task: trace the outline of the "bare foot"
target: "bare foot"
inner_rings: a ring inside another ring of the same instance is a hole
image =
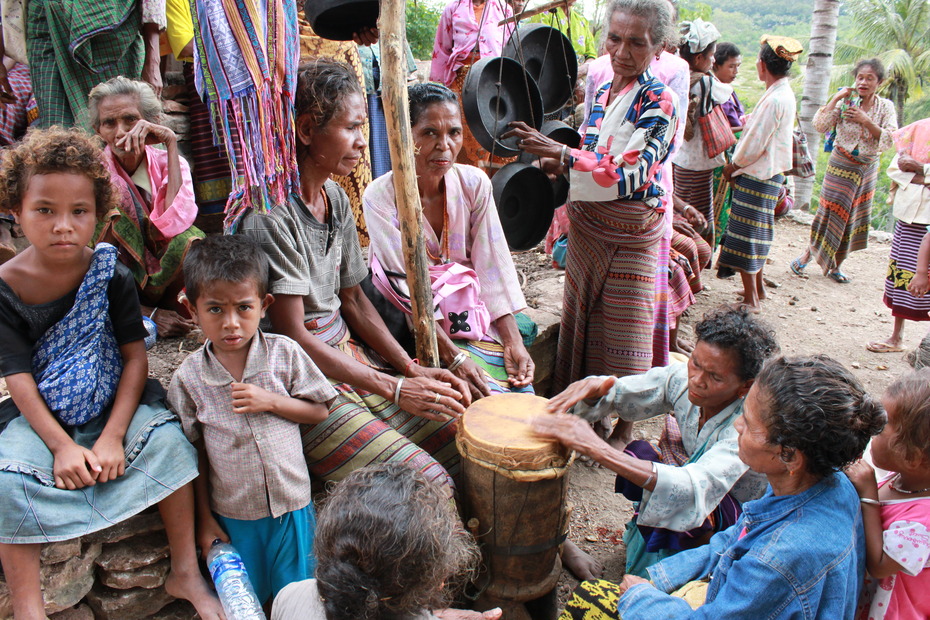
[[[603,573],[604,566],[593,557],[582,550],[571,540],[566,539],[561,552],[561,558],[564,566],[578,579],[582,581],[595,580],[600,578]]]
[[[676,342],[670,344],[670,352],[676,352],[685,355],[690,355],[694,349],[694,343],[686,339],[679,336],[676,340]]]
[[[226,618],[219,600],[216,594],[199,573],[190,575],[172,571],[168,576],[165,583],[165,589],[169,595],[189,601],[195,608],[200,618],[204,620],[222,620]]]
[[[751,304],[736,302],[727,305],[732,309],[737,310],[744,308],[754,314],[761,314],[761,304]]]
[[[624,450],[629,443],[633,440],[632,432],[633,428],[633,423],[618,419],[618,420],[606,442],[612,447],[620,451]]]

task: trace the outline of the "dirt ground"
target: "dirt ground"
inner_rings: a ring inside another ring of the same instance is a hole
[[[866,342],[888,336],[892,326],[890,311],[882,304],[882,289],[890,245],[888,241],[873,241],[868,249],[853,254],[844,265],[844,271],[853,278],[850,284],[842,285],[825,278],[813,264],[808,267],[808,277],[800,278],[790,272],[788,262],[803,251],[808,233],[807,226],[785,218],[776,224],[775,242],[765,274],[780,286],[769,289],[762,315],[777,331],[783,352],[792,355],[823,353],[833,356],[851,368],[868,389],[879,395],[894,377],[908,369],[902,354],[874,354],[865,349]],[[629,502],[613,492],[613,474],[604,469],[577,462],[571,468],[570,500],[572,512],[570,538],[605,564],[605,578],[619,580],[624,573],[623,531],[631,513]],[[691,327],[708,309],[736,300],[735,293],[740,287],[738,278],[718,281],[710,271],[704,277],[705,289],[682,319],[682,334],[691,338]],[[167,384],[172,372],[187,354],[200,345],[195,334],[187,338],[159,342],[149,356],[151,373]],[[517,266],[525,277],[527,298],[533,300],[539,296],[540,284],[561,277],[561,273],[550,269],[549,262],[539,250],[517,255]],[[661,421],[654,420],[637,426],[634,433],[637,438],[657,439]],[[905,331],[906,345],[915,347],[925,333],[923,326],[908,324]],[[564,598],[577,581],[566,572],[560,581],[560,599]],[[0,380],[0,396],[6,391]]]

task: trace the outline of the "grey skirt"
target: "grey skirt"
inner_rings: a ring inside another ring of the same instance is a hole
[[[196,451],[183,434],[177,416],[166,409],[162,400],[138,406],[124,439],[126,463],[125,474],[115,480],[75,490],[59,489],[54,486],[53,455],[22,415],[13,418],[0,433],[0,502],[0,543],[13,544],[41,543],[67,540],[109,527],[122,521],[165,498],[195,478],[198,474]],[[107,416],[101,417],[69,430],[74,442],[86,448],[91,448],[106,424]]]

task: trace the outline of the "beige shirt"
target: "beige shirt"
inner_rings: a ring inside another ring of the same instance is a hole
[[[908,224],[915,224],[930,225],[930,188],[927,184],[930,179],[930,164],[925,164],[923,173],[925,184],[915,184],[911,182],[915,175],[914,173],[901,171],[898,166],[898,158],[896,154],[887,170],[887,175],[892,182],[892,192],[893,214],[896,219]]]
[[[768,180],[791,169],[793,165],[793,135],[796,101],[787,77],[778,80],[768,88],[747,121],[733,156],[733,162],[738,168],[733,175],[747,174],[761,180]]]
[[[275,517],[307,506],[311,500],[310,478],[303,450],[299,424],[271,413],[238,414],[232,411],[232,376],[213,354],[211,341],[186,358],[172,378],[168,396],[169,407],[180,416],[185,435],[193,442],[203,438],[209,463],[210,499],[211,509],[225,517],[243,520],[254,520],[270,516]],[[326,402],[336,397],[336,391],[299,345],[287,337],[258,331],[251,342],[242,382],[258,386],[272,393],[317,402]]]

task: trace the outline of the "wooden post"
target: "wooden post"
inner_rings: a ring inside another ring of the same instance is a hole
[[[395,192],[401,227],[402,246],[411,299],[417,356],[423,366],[439,367],[439,358],[435,331],[434,308],[422,227],[422,208],[418,191],[413,155],[406,80],[405,25],[405,0],[381,0],[380,18],[379,22],[382,71],[382,91]]]

